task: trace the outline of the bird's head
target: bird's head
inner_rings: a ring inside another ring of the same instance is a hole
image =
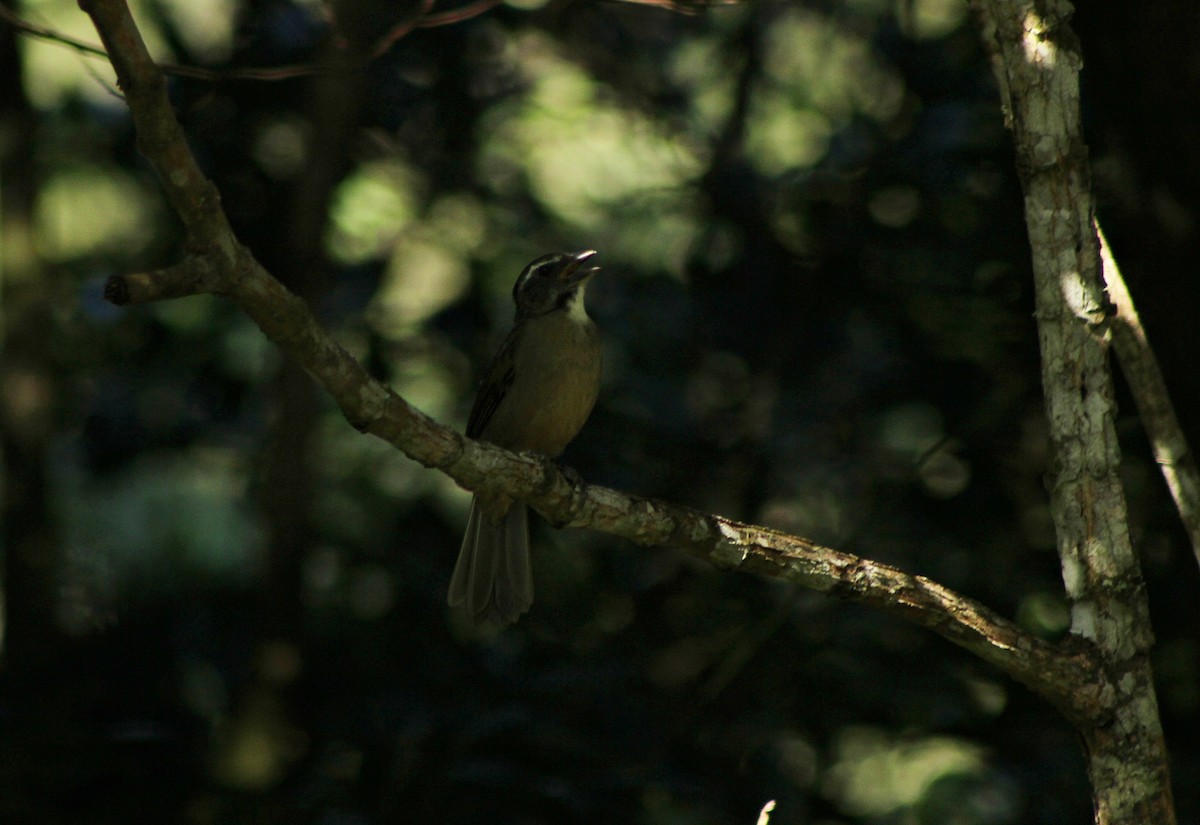
[[[526,266],[517,280],[513,290],[513,295],[518,317],[531,317],[557,310],[583,314],[583,297],[587,282],[600,268],[584,264],[597,254],[593,249],[574,253],[553,253],[537,258]]]

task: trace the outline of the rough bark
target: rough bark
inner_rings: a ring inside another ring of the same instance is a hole
[[[1052,503],[1065,588],[1072,607],[1071,633],[1094,644],[1113,703],[1111,716],[1079,727],[1086,749],[1097,823],[1174,823],[1167,759],[1148,655],[1153,641],[1144,586],[1128,532],[1126,506],[1119,476],[1120,455],[1114,425],[1114,393],[1108,357],[1112,308],[1103,288],[1087,153],[1080,127],[1079,74],[1082,63],[1079,45],[1067,22],[1073,9],[1064,1],[977,0],[987,46],[1001,89],[1006,116],[1014,137],[1032,257],[1046,409],[1054,455]]]

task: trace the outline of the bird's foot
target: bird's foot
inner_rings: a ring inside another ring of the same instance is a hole
[[[574,468],[556,461],[555,463],[558,469],[573,487],[582,487],[586,486],[586,482],[581,475]]]
[[[574,514],[585,496],[587,484],[581,475],[573,468],[554,460],[554,465],[572,486],[570,512]],[[569,524],[573,517],[563,520],[547,520],[550,525],[557,529],[561,529]]]

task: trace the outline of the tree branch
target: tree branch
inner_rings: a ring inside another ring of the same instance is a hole
[[[605,488],[575,484],[550,460],[530,454],[514,454],[486,443],[473,441],[425,416],[371,376],[321,328],[304,303],[269,275],[233,236],[211,184],[199,173],[170,107],[161,76],[142,43],[123,0],[81,0],[108,48],[139,133],[139,148],[155,168],[187,230],[189,257],[169,270],[111,278],[105,293],[120,303],[133,304],[202,292],[228,295],[284,351],[294,358],[332,397],[355,428],[385,440],[425,466],[436,468],[469,490],[501,490],[527,501],[552,522],[565,526],[587,526],[645,545],[672,545],[724,568],[772,576],[837,597],[871,605],[935,632],[980,657],[1040,694],[1072,720],[1100,720],[1109,716],[1111,698],[1088,645],[1076,639],[1058,646],[1044,642],[979,604],[936,583],[851,554],[822,547],[801,538]]]
[[[1159,466],[1190,540],[1195,557],[1200,563],[1200,471],[1174,410],[1158,362],[1119,268],[1098,221],[1095,227],[1099,238],[1104,281],[1116,311],[1113,327],[1113,344]]]

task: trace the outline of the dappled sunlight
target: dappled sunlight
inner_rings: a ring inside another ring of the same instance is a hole
[[[917,467],[917,475],[927,493],[934,498],[949,499],[963,493],[970,485],[972,478],[971,464],[956,451],[960,445],[954,442],[948,442],[923,458]]]
[[[809,739],[798,735],[786,735],[775,743],[777,762],[780,771],[795,785],[802,788],[810,788],[820,776],[820,752]]]
[[[251,385],[260,385],[276,375],[282,359],[279,349],[249,319],[239,315],[232,319],[223,331],[218,344],[218,361],[227,375],[242,380]],[[188,300],[219,300],[208,296],[196,296]]]
[[[746,154],[762,173],[772,176],[780,175],[792,169],[812,167],[824,159],[834,128],[825,115],[812,109],[793,107],[786,95],[779,90],[759,88],[755,93],[748,120],[748,132],[746,140]]]
[[[877,465],[887,473],[900,480],[914,475],[926,493],[934,498],[949,499],[965,491],[970,483],[972,475],[970,463],[960,455],[961,443],[946,436],[942,412],[927,402],[913,401],[893,407],[882,414],[877,424]]]
[[[233,0],[156,0],[158,5],[173,22],[173,30],[184,42],[196,60],[201,63],[215,63],[228,59],[232,53],[235,19],[238,4]]]
[[[990,676],[986,677],[975,674],[964,674],[964,684],[976,708],[981,712],[989,716],[998,716],[1008,707],[1011,698],[1009,689],[1007,685]]]
[[[398,158],[364,163],[340,183],[332,199],[326,243],[330,257],[337,263],[350,264],[386,257],[403,228],[415,218],[418,182],[416,173]]]
[[[526,35],[514,44],[514,56],[533,85],[526,96],[490,111],[483,133],[489,137],[482,158],[481,174],[500,192],[512,187],[514,176],[527,179],[531,191],[549,212],[565,223],[597,239],[596,247],[603,247],[604,238],[622,239],[614,254],[650,265],[681,257],[696,231],[694,216],[678,190],[689,185],[703,167],[698,147],[684,137],[671,134],[643,114],[608,101],[602,87],[576,66],[557,55],[552,44],[538,35]]]
[[[213,777],[219,782],[244,791],[263,791],[275,785],[284,775],[290,764],[304,755],[310,746],[309,737],[289,720],[284,702],[283,689],[300,674],[304,663],[299,649],[294,645],[274,640],[258,650],[254,683],[242,693],[236,706],[217,717],[210,769]]]
[[[933,405],[926,402],[915,401],[890,408],[880,415],[877,426],[878,445],[886,454],[894,457],[904,467],[915,465],[916,461],[937,444],[944,436],[944,427],[941,412]]]
[[[868,39],[824,15],[806,10],[789,10],[774,20],[765,34],[764,76],[754,86],[746,126],[746,158],[762,173],[771,177],[816,166],[825,158],[832,136],[857,114],[885,123],[899,114],[906,89],[898,74],[883,62]],[[744,67],[727,62],[725,45],[715,35],[686,41],[676,49],[670,67],[673,78],[688,90],[694,127],[699,137],[710,139],[721,131],[733,109],[738,74]]]
[[[725,44],[715,35],[684,40],[673,50],[668,68],[673,79],[688,92],[690,100],[689,116],[693,118],[697,134],[706,140],[718,135],[731,113],[737,90],[737,76],[740,66],[728,65]]]
[[[488,236],[488,218],[483,204],[473,195],[452,193],[443,196],[432,203],[423,216],[401,233],[391,252],[383,280],[368,310],[368,322],[381,334],[394,339],[412,333],[431,317],[462,298],[470,284],[469,258],[479,252]]]
[[[451,192],[438,197],[430,204],[418,230],[430,242],[436,242],[461,256],[475,254],[483,251],[492,228],[485,203],[475,195],[458,192]]]
[[[841,25],[829,17],[808,10],[794,10],[786,13],[773,23],[767,37],[767,47],[764,62],[767,76],[796,107],[809,107],[827,117],[839,128],[852,115],[861,114],[884,123],[898,114],[905,95],[905,85],[899,74],[887,64],[868,39]]]
[[[221,783],[247,791],[266,790],[281,779],[287,767],[286,746],[280,743],[287,741],[284,715],[266,695],[257,697],[250,710],[229,725],[222,733],[221,746],[212,769],[214,777]]]
[[[407,352],[404,358],[393,361],[390,382],[393,388],[420,410],[440,420],[451,420],[459,399],[456,390],[456,375],[447,361],[446,354],[431,347]]]
[[[301,172],[307,162],[312,125],[309,121],[298,117],[276,116],[259,124],[256,129],[253,147],[254,158],[264,172],[275,179],[286,180]]]
[[[1027,594],[1021,598],[1016,611],[1017,622],[1026,630],[1044,638],[1055,638],[1067,631],[1071,622],[1070,608],[1062,592],[1036,591]]]
[[[197,579],[235,583],[248,581],[257,570],[263,538],[257,518],[246,498],[248,471],[241,451],[201,445],[185,451],[146,455],[123,470],[97,478],[89,474],[65,444],[53,477],[53,492],[65,549],[64,586],[67,598],[63,618],[69,630],[82,633],[93,630],[92,618],[133,595],[147,581],[157,593],[177,592],[193,586]],[[152,427],[155,418],[175,414],[162,406],[178,403],[173,397],[162,395],[155,398],[143,397],[143,419]]]
[[[1046,24],[1035,11],[1028,11],[1024,21],[1024,35],[1022,43],[1026,59],[1031,64],[1049,69],[1053,67],[1057,60],[1057,48],[1050,32],[1046,31]]]
[[[892,0],[896,15],[907,35],[918,40],[930,40],[946,36],[963,25],[966,21],[968,5],[960,0]]]
[[[873,194],[867,204],[871,217],[880,225],[893,229],[900,229],[910,224],[918,217],[921,207],[921,192],[915,187],[907,185],[884,187]]]
[[[81,98],[92,104],[126,111],[118,93],[115,74],[107,61],[96,56],[86,56],[52,42],[31,38],[19,38],[24,63],[23,74],[26,94],[35,107],[46,109],[56,108],[73,98]],[[82,13],[76,0],[34,0],[23,5],[22,13],[32,21],[72,38],[99,45],[99,38],[88,17]],[[168,62],[174,58],[156,22],[156,14],[146,8],[145,0],[131,0],[130,7],[149,51],[157,61]],[[214,20],[202,24],[202,31],[230,24],[219,20],[221,14],[214,14]],[[204,0],[206,4],[222,4],[225,0]],[[229,7],[222,12],[227,15],[233,12]],[[183,4],[191,0],[178,0]]]
[[[64,262],[84,256],[119,252],[132,256],[148,247],[155,239],[160,212],[160,203],[154,192],[130,174],[112,166],[81,165],[60,168],[39,190],[35,210],[35,245],[41,257],[54,262]]]
[[[0,261],[0,280],[7,288],[37,276],[40,270],[40,262],[36,247],[35,229],[28,213],[11,210],[0,216],[0,247],[3,251]]]
[[[174,333],[185,337],[202,336],[219,317],[222,307],[221,299],[213,295],[195,295],[184,299],[159,302],[153,304],[146,310],[153,314],[154,318]],[[252,322],[248,322],[259,337],[263,337],[261,332]],[[236,357],[241,358],[241,352],[235,352]]]
[[[406,239],[397,245],[389,261],[385,277],[368,310],[368,319],[374,328],[387,337],[396,338],[413,331],[431,316],[462,297],[469,285],[469,270],[460,250],[453,251],[431,240]]]
[[[412,501],[430,493],[439,483],[439,478],[423,472],[420,467],[380,439],[347,436],[337,414],[332,411],[322,419],[319,443],[316,454],[321,476],[328,483],[320,493],[323,524],[326,517],[338,538],[361,540],[370,532],[384,529],[384,525],[374,520],[388,517],[388,513],[380,511],[373,501],[357,498],[352,492],[367,480],[392,502]],[[446,389],[448,382],[431,378],[425,385],[445,400],[452,401]]]
[[[18,437],[32,438],[44,431],[54,408],[54,386],[47,376],[36,370],[10,365],[0,376],[0,415],[7,430]]]
[[[982,748],[965,740],[942,736],[899,738],[877,728],[850,726],[838,735],[834,750],[834,761],[824,777],[825,792],[845,814],[857,816],[882,816],[918,804],[939,780],[959,776],[977,777],[986,770]]]
[[[116,109],[124,106],[115,94],[116,84],[115,74],[108,62],[100,58],[83,56],[57,44],[32,38],[22,38],[18,41],[23,59],[23,77],[26,95],[34,106],[43,109],[55,109],[73,97],[82,97],[90,101]],[[35,0],[24,5],[24,13],[29,19],[70,37],[93,43],[99,42],[95,29],[73,0]]]
[[[1076,318],[1097,325],[1107,321],[1110,307],[1103,295],[1085,279],[1079,269],[1079,262],[1074,251],[1066,247],[1053,263],[1059,273],[1058,280],[1063,300],[1067,308]],[[1106,400],[1101,396],[1087,399],[1090,404],[1103,404]]]

